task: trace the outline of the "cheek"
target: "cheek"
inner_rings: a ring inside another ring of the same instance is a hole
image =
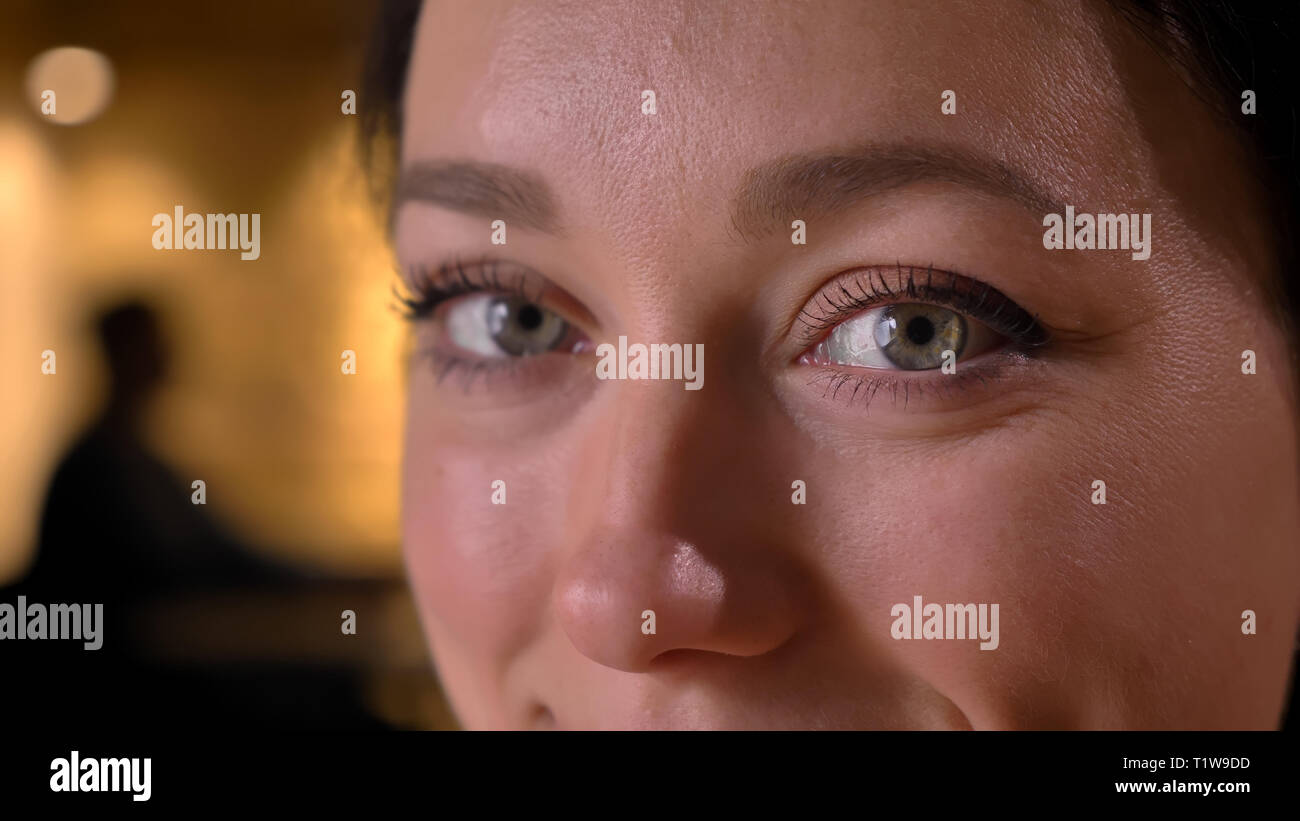
[[[511,657],[546,621],[550,592],[547,545],[551,543],[539,518],[531,515],[538,493],[520,451],[468,449],[449,443],[450,437],[436,426],[411,426],[407,433],[403,491],[403,540],[407,567],[420,611],[441,664],[443,651],[459,647],[500,672]]]
[[[943,448],[886,448],[872,455],[876,470],[841,472],[829,481],[836,490],[823,508],[837,531],[819,533],[819,542],[842,546],[825,554],[838,597],[847,602],[862,639],[889,661],[925,681],[958,706],[976,727],[1068,726],[1080,720],[1078,703],[1061,686],[1072,658],[1064,652],[1063,633],[1095,617],[1093,595],[1097,572],[1076,566],[1073,541],[1088,504],[1087,483],[1064,483],[1048,442],[1016,435],[989,434]],[[894,605],[913,607],[917,595],[924,605],[987,605],[986,638],[940,641],[893,639]],[[1091,642],[1092,631],[1079,631]],[[997,604],[996,626],[990,616]]]
[[[1183,418],[1110,404],[1104,420],[1077,406],[1069,416],[1048,413],[944,448],[902,448],[872,453],[870,470],[839,468],[823,473],[816,538],[831,586],[848,605],[864,641],[929,682],[966,712],[976,726],[1268,726],[1276,717],[1297,607],[1293,581],[1297,574],[1296,523],[1287,517],[1296,494],[1293,433],[1186,411]],[[890,638],[891,607],[920,595],[925,603],[998,603],[998,648],[984,652],[975,641],[903,641]],[[1284,627],[1271,635],[1243,636],[1241,611],[1250,607]],[[1094,479],[1106,481],[1106,504],[1094,504]]]

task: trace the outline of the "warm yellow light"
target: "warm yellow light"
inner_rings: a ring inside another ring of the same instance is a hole
[[[60,185],[55,164],[42,140],[29,124],[0,120],[0,270],[5,271],[5,297],[0,302],[0,408],[0,524],[0,585],[13,581],[29,563],[48,467],[68,433],[66,408],[85,399],[75,388],[72,341],[59,322],[59,309],[65,297],[53,280],[55,267],[50,248],[59,246],[52,229],[57,223],[57,196]],[[57,351],[57,373],[47,375],[31,364],[47,350]]]
[[[60,47],[45,51],[32,60],[27,71],[27,91],[30,102],[43,119],[63,125],[76,125],[88,122],[101,114],[111,101],[114,85],[114,73],[110,61],[98,52],[80,47]]]

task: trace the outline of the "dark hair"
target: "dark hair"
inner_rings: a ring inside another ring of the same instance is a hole
[[[412,50],[415,31],[423,0],[382,0],[373,25],[363,67],[362,88],[362,103],[360,107],[361,147],[363,165],[370,173],[372,190],[381,201],[385,212],[389,206],[387,199],[395,172],[403,119],[402,101]]]
[[[1297,111],[1292,85],[1298,72],[1300,5],[1282,2],[1260,12],[1242,11],[1230,0],[1109,0],[1116,11],[1130,22],[1166,60],[1170,61],[1215,115],[1232,122],[1267,200],[1272,217],[1275,271],[1265,279],[1278,322],[1291,342],[1292,372],[1300,375],[1297,334],[1300,329],[1300,250],[1294,229],[1300,212],[1300,179],[1296,165]],[[383,0],[374,26],[363,79],[364,99],[361,115],[364,160],[383,200],[391,184],[403,120],[402,99],[422,0]],[[1259,114],[1244,114],[1241,109],[1242,93],[1248,89],[1255,92]]]
[[[1282,2],[1253,11],[1241,8],[1250,5],[1230,0],[1109,0],[1113,8],[1128,21],[1178,70],[1205,104],[1218,118],[1231,122],[1272,216],[1274,270],[1264,281],[1269,300],[1290,344],[1292,374],[1300,374],[1300,358],[1296,350],[1300,328],[1300,249],[1295,230],[1300,211],[1300,171],[1297,167],[1297,110],[1293,86],[1300,67],[1300,5]],[[1258,113],[1244,114],[1242,95],[1247,90],[1254,91]]]

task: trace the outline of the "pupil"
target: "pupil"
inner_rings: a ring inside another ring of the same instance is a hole
[[[521,307],[518,312],[517,317],[518,322],[524,329],[529,331],[536,330],[542,323],[543,318],[540,310],[537,306],[529,304]]]
[[[928,318],[918,316],[911,319],[907,324],[905,333],[909,341],[916,345],[923,345],[929,342],[935,336],[935,329],[933,324]]]

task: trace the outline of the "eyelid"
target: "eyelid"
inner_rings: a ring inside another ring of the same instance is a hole
[[[793,330],[803,351],[824,339],[840,323],[867,309],[889,304],[910,302],[940,305],[973,318],[1018,344],[1030,348],[1047,344],[1051,340],[1048,331],[1038,320],[1001,292],[986,283],[949,271],[907,266],[897,265],[854,268],[837,276],[821,288],[800,312],[797,318],[800,328]]]
[[[466,263],[459,256],[433,267],[417,264],[410,266],[405,278],[398,278],[404,292],[394,289],[406,319],[416,321],[432,318],[439,307],[454,298],[468,294],[487,292],[496,292],[518,295],[531,299],[529,292],[530,277],[519,266],[503,275],[501,263],[497,260],[483,259]],[[543,277],[540,282],[535,280],[538,300],[544,295],[545,281]]]
[[[589,332],[598,328],[598,324],[588,310],[577,300],[530,265],[488,256],[466,259],[456,256],[435,266],[417,264],[409,267],[405,278],[399,278],[402,290],[394,289],[399,311],[409,321],[418,322],[432,318],[437,308],[454,298],[473,293],[501,293],[519,296],[559,315],[572,325]]]

